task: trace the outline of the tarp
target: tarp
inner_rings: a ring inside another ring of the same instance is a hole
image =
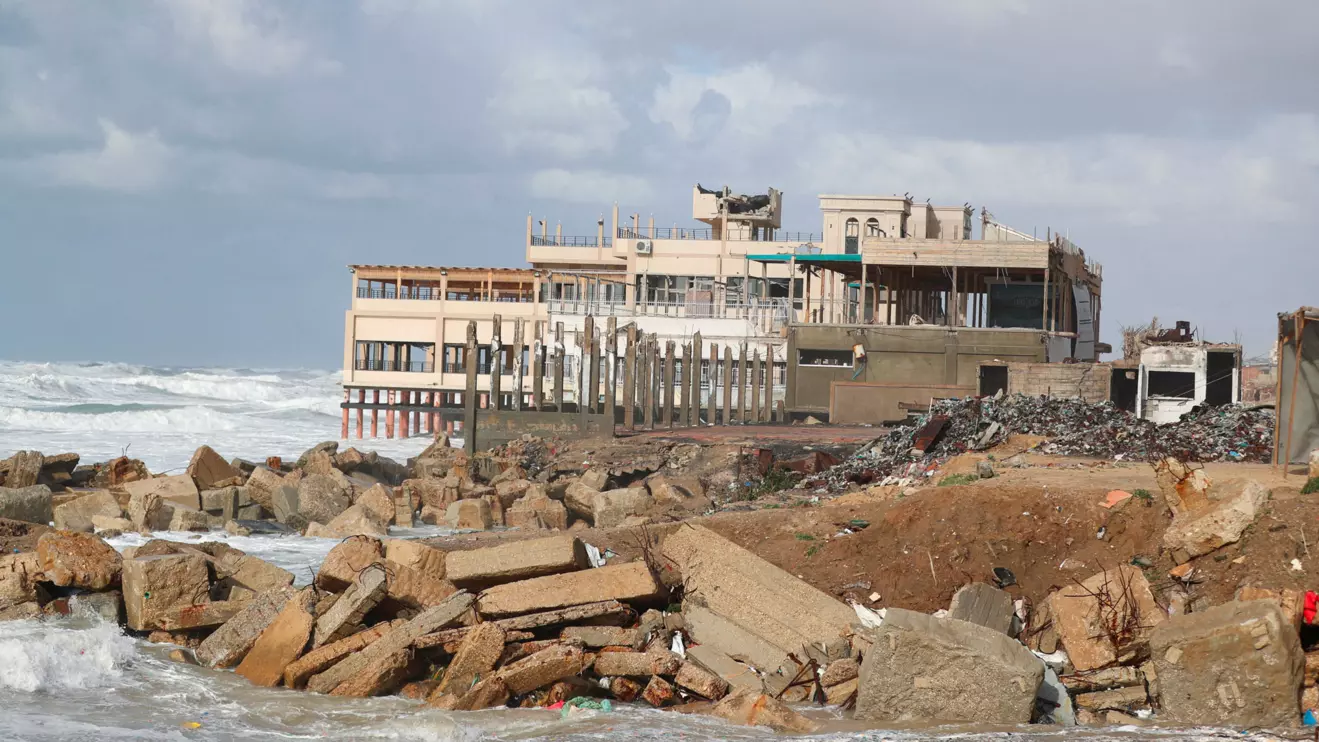
[[[1279,393],[1277,398],[1278,434],[1275,438],[1275,463],[1298,464],[1308,462],[1311,451],[1319,448],[1319,309],[1306,308],[1293,313],[1279,315]],[[1300,358],[1297,364],[1298,347]]]

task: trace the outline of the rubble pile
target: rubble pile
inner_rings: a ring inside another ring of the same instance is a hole
[[[1197,407],[1176,423],[1159,425],[1126,412],[1109,402],[1093,404],[1079,399],[1011,395],[1007,396],[935,400],[929,413],[910,424],[898,426],[809,485],[823,482],[837,489],[849,482],[867,483],[916,476],[933,470],[938,461],[964,452],[990,448],[1007,440],[1012,433],[1046,438],[1036,448],[1040,453],[1151,462],[1170,457],[1184,461],[1225,461],[1268,462],[1272,456],[1273,411],[1242,406]]]

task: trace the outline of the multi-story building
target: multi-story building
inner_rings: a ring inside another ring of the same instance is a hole
[[[972,241],[973,211],[969,205],[938,207],[903,196],[820,195],[821,232],[783,232],[781,192],[748,196],[694,187],[693,218],[700,226],[658,227],[651,218],[643,225],[638,213],[621,218],[615,205],[608,228],[601,218],[592,234],[568,235],[528,216],[526,228],[526,269],[351,265],[352,304],[346,315],[344,349],[346,395],[353,390],[424,395],[427,405],[457,405],[466,384],[466,327],[476,319],[478,391],[488,393],[492,373],[498,368],[503,405],[516,393],[529,403],[535,373],[527,372],[521,389],[514,389],[512,374],[519,355],[526,370],[546,361],[541,349],[554,346],[554,330],[562,323],[567,398],[571,400],[580,356],[578,340],[586,316],[618,318],[618,327],[631,323],[651,337],[683,341],[699,330],[706,341],[726,346],[746,342],[772,355],[777,395],[786,384],[789,324],[944,324],[950,311],[969,322],[977,307],[967,297],[915,292],[918,282],[889,288],[880,268],[870,271],[862,247],[884,253],[885,246],[911,245],[940,254],[1016,242],[1035,242],[1046,256],[1057,247],[995,223],[983,212],[981,240]],[[501,317],[500,343],[493,344],[493,317]],[[936,259],[920,262],[920,271],[939,271]],[[522,324],[522,348],[513,341],[517,322]],[[860,271],[836,269],[856,263]],[[895,263],[890,256],[882,256],[885,267]]]

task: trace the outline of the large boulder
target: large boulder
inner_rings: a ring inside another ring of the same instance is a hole
[[[303,453],[297,460],[295,464],[295,468],[305,468],[310,458],[315,454],[322,453],[332,457],[338,450],[338,441],[325,441],[314,446]]]
[[[143,532],[150,532],[168,530],[173,518],[174,508],[172,504],[154,492],[146,492],[130,495],[127,512],[128,518],[134,529]]]
[[[647,489],[640,487],[603,492],[595,496],[593,503],[593,525],[598,528],[609,528],[621,526],[627,518],[646,514],[654,504],[654,500]]]
[[[93,493],[80,496],[76,499],[53,508],[54,525],[57,529],[84,532],[92,532],[94,528],[93,517],[100,516],[111,518],[118,518],[122,516],[122,509],[113,494],[107,490],[101,490]]]
[[[300,514],[310,521],[328,525],[336,517],[348,509],[351,504],[348,494],[343,487],[330,476],[322,474],[309,474],[298,483],[298,505]]]
[[[377,536],[387,535],[388,529],[387,525],[378,519],[374,511],[368,509],[360,503],[349,507],[324,525],[313,520],[308,526],[305,535],[309,537],[322,538],[345,538],[358,535]]]
[[[46,485],[34,485],[20,488],[0,487],[0,518],[44,525],[49,525],[53,518],[52,493]]]
[[[1209,491],[1210,504],[1206,509],[1185,511],[1176,515],[1164,535],[1164,546],[1171,550],[1178,561],[1186,561],[1197,556],[1207,554],[1223,546],[1238,541],[1245,529],[1253,523],[1271,492],[1261,484],[1252,480],[1235,479],[1212,487]]]
[[[392,495],[392,491],[384,485],[376,484],[360,495],[358,497],[354,504],[368,510],[375,520],[387,526],[393,521],[395,513],[395,505]]]
[[[1015,615],[1012,596],[1006,592],[983,583],[972,583],[962,587],[954,593],[949,610],[949,617],[978,624],[1010,635]]]
[[[482,499],[463,499],[452,504],[446,509],[445,522],[450,528],[477,530],[487,530],[493,525],[493,518],[489,501]]]
[[[881,626],[870,635],[873,642],[861,665],[855,717],[873,721],[960,721],[993,724],[1021,724],[1031,722],[1036,696],[1044,675],[1044,664],[1019,642],[994,629],[955,619],[942,619],[898,608],[888,608]]]
[[[99,537],[85,533],[70,531],[54,531],[43,534],[38,541],[37,552],[46,580],[58,586],[79,588],[91,590],[102,590],[119,583],[122,564],[121,554]]]
[[[312,637],[314,622],[315,590],[308,588],[299,592],[286,603],[278,615],[261,633],[235,670],[237,674],[260,686],[273,687],[281,682],[286,668],[303,655]]]
[[[122,579],[127,624],[130,629],[141,631],[164,628],[166,619],[180,609],[209,602],[209,572],[207,559],[198,553],[166,554],[128,559],[123,562]]]
[[[245,485],[247,496],[252,503],[259,506],[272,513],[274,512],[272,500],[274,491],[285,484],[283,475],[270,468],[262,466],[256,466],[252,471]]]
[[[1296,725],[1301,715],[1299,703],[1304,671],[1304,656],[1297,633],[1279,607],[1271,601],[1230,602],[1205,611],[1173,617],[1154,630],[1150,640],[1151,655],[1157,673],[1161,707],[1160,717],[1174,723],[1202,726],[1229,726],[1237,728],[1266,728]]]
[[[182,475],[156,477],[124,484],[123,489],[131,497],[153,494],[173,504],[181,505],[191,510],[199,510],[201,505],[199,491],[192,478],[186,474]]]

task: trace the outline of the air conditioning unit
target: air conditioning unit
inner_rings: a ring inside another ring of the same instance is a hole
[[[653,242],[642,240],[637,240],[635,250],[638,255],[650,255],[653,251]]]

